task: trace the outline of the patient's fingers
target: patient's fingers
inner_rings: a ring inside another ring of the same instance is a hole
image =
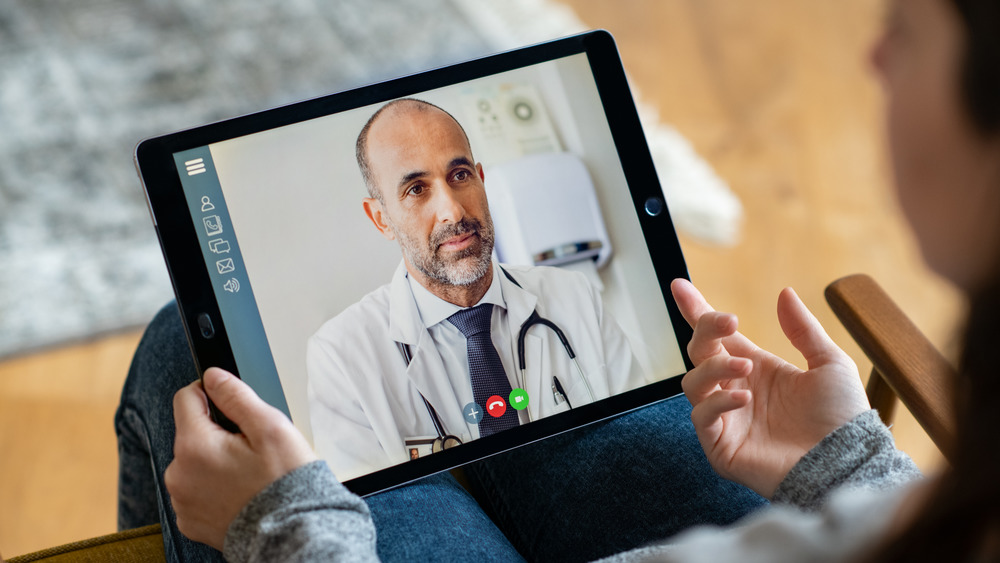
[[[677,278],[671,284],[671,291],[682,315],[691,327],[695,326],[701,316],[714,310],[690,281],[682,278]]]
[[[691,417],[697,433],[707,451],[718,441],[723,429],[721,422],[721,418],[724,414],[742,408],[751,402],[752,394],[749,390],[743,389],[736,390],[720,389],[708,396],[705,400],[694,406]]]
[[[196,381],[175,392],[173,400],[173,408],[175,424],[178,433],[183,433],[203,425],[209,418],[209,410],[207,400],[200,381]]]
[[[724,347],[723,339],[736,333],[738,322],[735,315],[713,311],[705,314],[700,317],[695,326],[692,338],[688,345],[689,357],[696,366],[711,357],[721,354],[729,355]]]
[[[716,312],[689,280],[678,278],[671,283],[671,289],[676,302],[682,314],[687,321],[695,329],[697,337],[697,326],[702,317]],[[738,332],[734,332],[724,338],[722,344],[730,354],[747,357],[759,349],[751,341]],[[692,354],[692,360],[697,365],[702,358],[696,359]]]
[[[707,360],[699,366],[687,373],[682,380],[682,387],[688,399],[693,405],[697,405],[703,401],[710,395],[719,389],[722,384],[733,380],[747,377],[751,372],[753,365],[751,360],[744,358],[718,355]]]

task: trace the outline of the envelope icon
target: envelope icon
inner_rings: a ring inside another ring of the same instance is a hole
[[[217,269],[219,274],[224,274],[235,271],[234,263],[232,258],[226,258],[216,262]]]

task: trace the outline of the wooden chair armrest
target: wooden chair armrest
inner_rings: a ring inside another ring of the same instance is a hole
[[[825,296],[833,311],[873,364],[873,377],[879,374],[947,458],[950,455],[955,433],[955,420],[951,388],[957,375],[953,367],[872,278],[862,273],[835,280],[825,289]]]

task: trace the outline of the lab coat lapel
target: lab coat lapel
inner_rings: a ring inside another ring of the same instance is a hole
[[[516,343],[520,328],[536,308],[537,298],[534,294],[516,285],[501,271],[499,278],[503,296],[507,310],[509,328],[511,332],[512,341]],[[508,269],[508,273],[523,286],[524,284],[517,277],[518,272],[511,272]]]
[[[403,377],[414,384],[418,390],[436,410],[446,430],[453,433],[465,433],[467,428],[461,411],[462,407],[446,373],[443,362],[428,332],[420,318],[419,312],[407,279],[405,266],[402,262],[395,272],[390,288],[389,333],[391,340],[408,345],[412,357]],[[423,414],[424,408],[421,404],[417,409],[419,416],[430,416]]]
[[[461,436],[467,432],[467,427],[462,414],[462,406],[445,370],[443,362],[427,330],[423,329],[417,344],[413,349],[413,356],[406,372],[407,377],[434,408],[442,422],[446,432]]]
[[[427,332],[421,322],[418,309],[407,280],[405,264],[401,262],[393,276],[390,287],[389,316],[389,337],[394,341],[413,346],[417,345],[421,332]]]

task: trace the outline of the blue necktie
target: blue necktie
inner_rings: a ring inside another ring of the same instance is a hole
[[[493,304],[484,304],[471,308],[462,310],[452,315],[448,319],[467,339],[467,352],[472,389],[475,402],[487,411],[479,424],[480,436],[483,437],[518,426],[519,422],[516,410],[508,405],[502,417],[494,417],[488,413],[488,400],[491,396],[499,395],[507,405],[512,390],[497,352],[493,345],[490,333]]]

